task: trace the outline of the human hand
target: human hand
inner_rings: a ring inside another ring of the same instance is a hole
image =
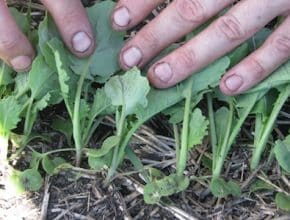
[[[80,57],[84,57],[90,55],[94,50],[95,44],[94,46],[93,34],[86,12],[82,5],[80,0],[63,0],[59,1],[41,0],[53,17],[56,23],[64,41],[71,52]],[[24,34],[20,30],[11,16],[4,0],[0,0],[0,58],[12,66],[18,72],[29,70],[31,66],[32,60],[34,58],[35,54],[32,46]]]
[[[274,18],[280,15],[285,15],[285,20],[264,43],[261,47],[251,54],[225,74],[220,83],[220,87],[223,92],[228,95],[233,95],[241,93],[247,90],[261,81],[283,63],[289,59],[290,55],[290,0],[243,0],[236,4],[225,14],[212,23],[203,31],[191,40],[170,54],[166,56],[152,65],[148,72],[148,77],[152,84],[158,88],[166,88],[174,85],[233,49],[252,36]],[[188,33],[209,19],[234,2],[234,0],[174,0],[163,12],[141,30],[133,39],[126,43],[120,54],[120,63],[123,68],[127,69],[136,65],[142,67],[162,50]],[[148,0],[144,1],[128,0],[120,0],[118,3],[112,16],[113,26],[116,30],[126,30],[133,27],[141,21],[156,7],[165,0]]]

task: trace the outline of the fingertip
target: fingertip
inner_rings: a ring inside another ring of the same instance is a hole
[[[243,80],[240,75],[234,74],[225,74],[227,75],[223,76],[220,82],[219,87],[223,94],[230,96],[237,95],[241,93],[240,89],[243,84]]]
[[[163,81],[165,80],[160,79],[160,78],[156,73],[156,69],[158,74],[159,69],[158,71],[158,64],[155,65],[153,65],[148,71],[147,77],[151,85],[155,87],[155,88],[162,89],[168,88],[172,85],[170,85],[166,82]]]
[[[232,96],[233,95],[231,91],[229,90],[228,89],[225,85],[223,81],[221,81],[219,85],[219,88],[222,93],[227,96]]]
[[[82,4],[80,0],[67,0],[57,1],[41,0],[46,7],[52,16],[58,28],[65,43],[70,50],[73,54],[80,58],[90,56],[94,51],[96,47],[95,38],[93,33],[93,29],[91,25],[86,11]]]
[[[114,30],[119,31],[123,31],[129,29],[132,18],[131,20],[131,14],[128,8],[124,6],[117,6],[114,10],[111,16],[111,23]]]
[[[93,54],[96,48],[96,43],[94,38],[92,34],[87,32],[88,31],[79,31],[73,35],[71,41],[70,45],[71,45],[70,49],[72,53],[81,58],[86,57],[87,57]]]

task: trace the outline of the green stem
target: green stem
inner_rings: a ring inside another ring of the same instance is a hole
[[[31,111],[33,103],[33,99],[32,96],[29,100],[29,102],[26,113],[24,128],[24,135],[28,137],[30,135],[32,128],[32,124],[30,123],[31,121]]]
[[[81,132],[82,131],[80,119],[80,108],[81,98],[82,88],[89,68],[90,62],[90,60],[89,60],[86,65],[81,75],[77,85],[77,89],[75,98],[73,116],[72,122],[73,124],[73,135],[75,143],[76,153],[76,166],[79,166],[81,162],[82,152],[82,148],[83,146]]]
[[[187,88],[185,92],[185,107],[184,114],[182,131],[181,136],[181,145],[178,155],[179,153],[176,163],[177,174],[178,176],[182,176],[184,171],[186,167],[187,160],[188,146],[188,137],[189,123],[191,110],[191,106],[192,90],[193,82],[191,79],[190,81]]]
[[[54,150],[44,153],[41,154],[44,156],[51,154],[62,152],[75,151],[75,148],[61,148],[63,149],[58,149]]]
[[[213,166],[214,168],[216,163],[217,157],[216,159],[217,153],[217,147],[218,149],[217,142],[217,137],[215,123],[214,117],[213,104],[212,95],[211,93],[207,93],[206,97],[207,97],[208,114],[209,116],[210,134],[211,142],[213,157]]]
[[[3,61],[2,63],[0,77],[0,85],[4,84],[3,83],[3,80],[4,72],[6,68],[6,65]]]
[[[217,160],[215,166],[213,170],[213,177],[217,177],[220,175],[222,168],[225,159],[230,145],[229,144],[229,139],[231,132],[233,120],[234,110],[233,104],[233,100],[231,99],[230,98],[229,105],[229,113],[227,123],[227,127],[224,139],[221,146],[216,153],[217,153]]]
[[[280,94],[274,105],[274,107],[269,118],[268,119],[263,131],[263,133],[259,141],[255,147],[251,161],[251,170],[256,169],[260,161],[261,156],[265,148],[266,144],[275,124],[275,122],[278,116],[280,111],[284,104],[287,100],[290,95],[290,85],[284,87],[283,90]]]
[[[107,184],[109,182],[115,173],[120,163],[120,157],[125,154],[125,150],[127,143],[124,147],[124,142],[122,137],[123,133],[126,116],[124,109],[123,107],[120,114],[118,113],[118,109],[116,114],[117,124],[117,136],[120,137],[120,141],[116,147],[114,149],[112,161],[111,166],[110,166],[106,180]]]
[[[176,154],[176,158],[179,158],[180,154],[180,137],[177,124],[173,124],[173,128],[175,143]]]
[[[254,146],[256,146],[259,141],[261,136],[263,132],[263,126],[264,128],[262,121],[262,115],[261,113],[257,113],[255,117],[255,126],[254,141]]]
[[[100,119],[95,119],[97,120],[93,121],[93,123],[89,123],[88,128],[90,129],[87,129],[83,136],[83,142],[85,146],[87,146],[89,142],[89,141],[96,130],[100,124],[102,120],[102,118],[98,118]]]

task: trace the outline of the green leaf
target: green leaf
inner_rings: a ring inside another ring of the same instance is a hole
[[[111,26],[111,15],[114,9],[116,3],[109,0],[97,3],[93,6],[87,9],[87,13],[94,31],[96,35],[96,43],[97,47],[94,53],[90,58],[92,61],[89,70],[90,77],[93,78],[96,76],[104,76],[111,75],[115,72],[120,69],[118,62],[119,53],[124,43],[124,33],[113,30]],[[87,59],[79,59],[74,56],[70,56],[73,71],[78,74],[81,73],[84,68],[84,66],[87,62]]]
[[[91,157],[101,157],[107,154],[111,151],[111,149],[118,145],[120,141],[120,137],[116,136],[110,136],[112,137],[108,137],[103,143],[100,149],[94,150],[96,149],[90,149],[87,154]]]
[[[60,37],[56,26],[51,16],[47,13],[46,14],[46,15],[42,22],[39,24],[38,33],[39,41],[38,43],[41,54],[44,56],[46,62],[49,66],[51,68],[55,70],[56,72],[56,65],[55,60],[54,53],[51,49],[48,43],[51,39],[56,38],[60,39]]]
[[[105,168],[109,167],[110,163],[111,165],[112,155],[112,151],[110,152],[104,156],[102,157],[98,157],[90,156],[89,154],[88,159],[88,163],[91,169],[93,169],[97,171],[100,171]]]
[[[275,197],[275,202],[278,208],[284,211],[289,212],[290,212],[290,196],[280,192],[278,192]]]
[[[142,108],[138,107],[136,111],[136,114],[139,120],[140,125],[155,115],[171,106],[172,106],[179,102],[183,99],[182,93],[187,80],[193,80],[193,97],[198,94],[203,92],[207,90],[208,88],[217,86],[221,77],[225,72],[228,67],[229,67],[230,61],[228,57],[223,57],[218,60],[210,65],[199,72],[194,74],[188,79],[174,87],[168,89],[160,90],[155,89],[151,87],[149,94],[147,95],[148,103],[146,108]]]
[[[280,140],[276,141],[274,148],[274,152],[277,160],[279,164],[286,172],[290,172],[290,135],[289,135],[285,138],[286,139],[282,141]]]
[[[70,146],[72,145],[71,142],[73,131],[72,123],[71,120],[65,119],[59,116],[58,116],[53,120],[52,124],[52,128],[64,134],[66,138],[68,143]]]
[[[14,78],[13,80],[12,75],[13,71],[12,68],[7,65],[2,61],[0,61],[1,70],[0,71],[0,86],[5,86],[10,84],[14,82]]]
[[[149,83],[147,79],[141,75],[140,71],[136,68],[134,68],[128,71],[127,71],[125,75],[112,77],[105,85],[105,91],[107,96],[111,99],[112,105],[117,106],[122,106],[124,112],[126,116],[134,113],[137,106],[141,105],[143,107],[147,107],[147,99],[146,97],[150,89]]]
[[[221,178],[213,178],[210,185],[211,193],[212,191],[213,195],[219,198],[224,198],[228,196],[229,195],[231,195],[239,197],[241,194],[241,190],[238,184],[232,181],[227,182],[225,181]]]
[[[7,136],[10,132],[12,129],[16,128],[17,125],[20,120],[20,115],[22,107],[20,106],[15,98],[11,96],[0,100],[0,135],[5,136]]]
[[[44,156],[42,160],[42,166],[43,168],[46,172],[47,173],[50,175],[52,175],[55,168],[55,166],[53,162],[48,156]]]
[[[72,117],[73,109],[73,104],[75,96],[77,86],[78,78],[75,74],[74,75],[69,67],[69,62],[67,56],[67,54],[65,50],[62,42],[55,38],[54,38],[48,42],[49,48],[53,51],[58,75],[58,79],[62,96],[63,97],[68,111],[71,117]]]
[[[144,201],[148,204],[154,204],[160,201],[161,198],[165,196],[169,196],[179,192],[183,191],[188,187],[190,182],[188,177],[182,176],[181,177],[176,174],[172,174],[170,175],[158,180],[156,180],[145,185],[144,190]]]
[[[228,54],[228,58],[229,57],[231,61],[231,65],[230,66],[232,67],[240,62],[243,58],[247,56],[249,52],[249,44],[247,43],[245,43],[243,44],[237,48],[232,51],[232,52]]]
[[[48,156],[44,156],[42,160],[42,166],[45,171],[50,175],[52,175],[56,173],[58,171],[57,168],[67,163],[62,157],[56,157],[51,160]]]
[[[46,63],[43,57],[41,56],[37,56],[39,57],[36,57],[32,65],[31,71],[29,72],[28,81],[29,86],[31,89],[33,99],[34,99],[38,100],[42,98],[49,92],[58,89],[58,79],[57,75],[54,70],[51,69]]]
[[[267,28],[264,28],[262,29],[258,32],[251,38],[248,40],[250,47],[250,51],[254,51],[261,46],[270,35],[272,32],[273,31]]]
[[[183,121],[184,111],[184,102],[181,102],[177,104],[164,110],[162,113],[164,113],[166,115],[170,116],[169,121],[169,122],[173,124],[177,124]]]
[[[28,79],[29,75],[28,73],[20,73],[22,74],[17,74],[15,78],[14,77],[15,82],[14,95],[15,96],[17,97],[22,95],[29,91]]]
[[[26,170],[20,174],[20,180],[22,184],[27,191],[37,191],[41,188],[42,184],[42,178],[39,172],[35,169],[28,169]]]
[[[102,115],[106,115],[114,112],[113,107],[112,109],[111,101],[107,96],[105,92],[104,88],[100,89],[97,89],[94,96],[94,100],[90,108],[90,112],[88,118],[90,119],[94,119],[98,116]]]
[[[18,26],[22,31],[22,32],[27,33],[28,33],[28,32],[30,28],[30,24],[29,24],[27,16],[26,17],[23,13],[19,12],[16,8],[9,8],[10,14],[12,15]]]
[[[49,104],[50,96],[51,98],[50,93],[46,93],[44,96],[34,103],[33,103],[29,113],[29,117],[27,114],[28,117],[26,117],[25,126],[24,132],[26,136],[30,135],[33,125],[35,122],[39,111],[41,111],[46,108]]]
[[[275,188],[267,183],[259,179],[255,181],[250,185],[250,192],[255,192],[261,190],[273,190],[271,191],[275,190]]]
[[[214,114],[214,118],[215,120],[216,130],[218,143],[220,146],[224,140],[225,132],[227,128],[228,118],[229,112],[228,108],[224,107],[220,107]]]
[[[188,137],[188,145],[190,149],[196,145],[201,144],[204,137],[208,134],[207,130],[208,128],[209,122],[202,114],[201,110],[198,108],[196,108],[190,116],[189,130]]]
[[[29,167],[32,169],[36,169],[36,171],[39,167],[40,160],[42,159],[42,154],[39,153],[35,151],[32,151]]]

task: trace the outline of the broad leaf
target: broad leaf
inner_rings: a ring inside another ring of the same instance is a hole
[[[49,92],[55,90],[57,90],[58,86],[58,79],[57,75],[54,70],[53,70],[46,64],[44,59],[42,56],[38,56],[34,61],[30,72],[29,73],[28,79],[28,83],[31,89],[33,99],[37,99],[38,100],[42,98]]]
[[[278,192],[275,197],[275,202],[278,208],[285,211],[290,212],[290,196],[280,192]]]
[[[290,173],[290,135],[286,137],[285,140],[281,141],[281,140],[276,141],[274,149],[274,152],[277,160],[280,166],[286,171]]]
[[[148,104],[146,108],[138,108],[136,113],[140,124],[146,121],[150,118],[169,107],[174,105],[183,99],[182,93],[185,85],[186,81],[174,87],[167,89],[163,90],[159,90],[152,88],[151,89],[147,97],[148,101]],[[223,57],[210,65],[199,72],[192,75],[192,76],[189,80],[193,80],[193,97],[203,92],[209,88],[217,86],[221,77],[225,72],[228,67],[229,67],[230,61],[228,57]]]
[[[12,129],[16,128],[17,125],[20,120],[20,114],[22,107],[20,106],[15,98],[16,97],[6,97],[8,98],[1,99],[0,102],[0,135],[5,136],[9,134]]]
[[[100,149],[94,150],[95,149],[90,149],[87,154],[91,157],[101,157],[107,154],[111,151],[111,149],[118,145],[119,141],[120,141],[120,137],[116,136],[110,136],[112,137],[108,137],[103,143]]]
[[[191,148],[195,146],[196,145],[201,144],[203,139],[208,133],[207,131],[209,123],[207,119],[203,116],[201,110],[198,108],[196,108],[190,116],[189,128],[188,141],[188,147]]]
[[[71,142],[73,131],[72,123],[71,120],[67,120],[59,116],[58,116],[53,120],[52,124],[52,128],[64,134],[66,138],[69,145],[70,146],[72,146]]]
[[[105,85],[105,91],[107,96],[111,99],[112,105],[117,106],[122,106],[125,115],[129,115],[134,113],[136,108],[140,105],[143,107],[147,107],[147,99],[146,97],[150,89],[148,80],[142,76],[140,72],[137,68],[134,68],[128,71],[127,71],[125,75],[112,77]]]
[[[27,16],[26,17],[23,13],[19,12],[16,8],[9,8],[9,10],[11,14],[16,22],[18,26],[22,31],[22,32],[26,33],[28,32],[30,28],[30,24],[29,24]]]
[[[93,169],[97,171],[100,171],[105,168],[109,167],[112,159],[112,152],[109,152],[109,153],[102,157],[100,157],[88,156],[88,163],[91,169]]]
[[[144,201],[148,204],[154,204],[159,202],[161,198],[165,196],[169,196],[179,192],[183,191],[188,187],[190,182],[188,177],[184,177],[184,176],[180,177],[175,174],[170,175],[158,180],[156,180],[145,185],[144,190]]]
[[[221,145],[224,140],[225,137],[224,137],[226,129],[227,129],[228,118],[229,112],[228,108],[224,107],[222,107],[218,109],[214,114],[215,123],[216,127],[217,139],[219,145]]]
[[[20,179],[22,184],[26,190],[31,191],[37,191],[41,188],[42,184],[43,181],[39,172],[35,169],[28,169],[24,171],[20,174]]]
[[[227,182],[225,181],[221,178],[213,178],[210,185],[211,192],[212,192],[214,196],[221,198],[224,198],[228,196],[228,195],[239,196],[241,195],[241,190],[238,184],[232,181]]]
[[[77,84],[78,78],[75,74],[73,74],[69,67],[69,62],[62,41],[61,43],[58,39],[54,38],[48,44],[54,54],[57,71],[58,75],[58,79],[60,87],[61,93],[65,101],[67,109],[68,109],[70,116],[72,116],[73,110],[73,104],[76,91]]]
[[[119,53],[124,43],[124,33],[113,30],[111,26],[111,15],[116,4],[112,1],[107,0],[99,3],[97,3],[93,6],[87,9],[87,11],[91,24],[96,35],[96,43],[97,47],[90,59],[92,60],[89,70],[89,72],[91,79],[97,76],[104,76],[111,75],[115,72],[120,69],[118,62]],[[79,59],[73,56],[69,56],[71,57],[72,68],[74,72],[78,74],[84,69],[84,65],[87,63],[87,59]]]
[[[14,82],[14,78],[13,80],[12,75],[13,71],[11,67],[10,67],[2,61],[0,61],[0,86],[5,86],[10,84]]]

